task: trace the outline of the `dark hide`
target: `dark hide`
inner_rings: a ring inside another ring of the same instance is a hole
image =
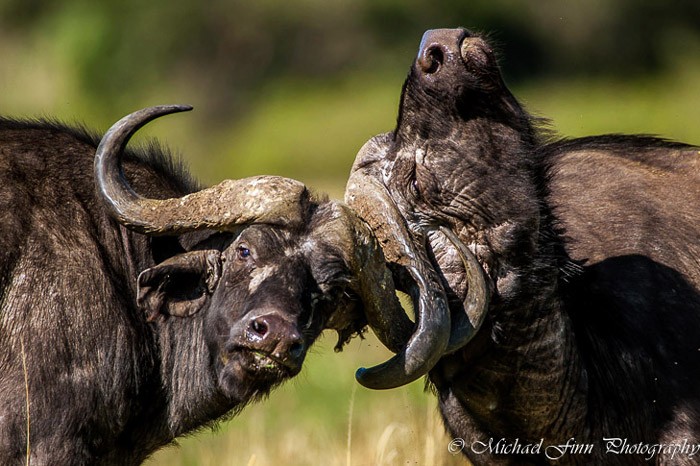
[[[630,444],[700,443],[700,155],[699,148],[649,137],[612,135],[553,141],[549,132],[538,129],[540,122],[526,113],[504,84],[489,43],[463,30],[427,33],[403,89],[397,129],[382,139],[385,152],[377,170],[417,239],[426,234],[435,265],[441,270],[454,313],[460,312],[465,292],[464,272],[450,243],[425,233],[439,225],[450,227],[473,250],[488,276],[493,294],[487,320],[475,338],[461,350],[444,357],[429,374],[450,434],[465,440],[464,453],[476,464],[546,464],[551,462],[543,452],[535,455],[475,454],[470,447],[477,440],[488,444],[489,438],[557,446],[573,438],[577,444],[596,444],[591,455],[565,454],[557,464],[644,464],[644,454],[606,455],[603,437],[626,438]],[[698,464],[700,456],[677,455],[651,459],[666,464]]]
[[[276,385],[299,372],[307,350],[338,308],[343,308],[343,325],[335,325],[346,338],[356,329],[349,326],[352,293],[345,290],[350,278],[345,252],[353,249],[348,245],[330,244],[319,229],[339,214],[333,202],[311,202],[304,226],[295,230],[253,225],[236,233],[197,232],[181,236],[150,237],[131,232],[110,218],[96,197],[93,176],[93,160],[98,140],[81,131],[50,123],[0,120],[0,210],[3,231],[0,237],[0,465],[24,464],[29,443],[31,464],[136,464],[176,437],[238,412],[249,402],[263,397]],[[125,173],[136,191],[152,198],[176,197],[196,189],[186,173],[156,146],[125,154]]]

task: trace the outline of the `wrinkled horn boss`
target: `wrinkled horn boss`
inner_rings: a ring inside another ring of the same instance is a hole
[[[130,187],[121,167],[121,158],[124,149],[132,135],[150,121],[165,115],[192,110],[191,106],[177,105],[166,105],[146,108],[135,112],[121,119],[108,130],[97,148],[95,162],[95,176],[98,193],[112,216],[122,224],[137,232],[154,235],[178,234],[202,229],[231,230],[242,224],[263,223],[284,226],[301,223],[309,203],[309,193],[302,182],[275,176],[261,176],[235,180],[226,180],[212,187],[182,197],[161,200],[142,197]]]
[[[357,370],[356,378],[364,386],[375,389],[394,388],[411,382],[426,374],[442,356],[447,348],[450,332],[450,316],[447,300],[437,275],[427,259],[425,249],[415,245],[404,221],[383,184],[376,164],[362,163],[354,167],[347,185],[345,198],[347,203],[367,222],[379,241],[388,259],[404,267],[413,279],[414,285],[410,291],[414,303],[416,319],[416,329],[403,349],[383,364],[370,368]],[[386,328],[392,325],[392,317],[381,308],[366,309],[368,321],[379,337],[390,331]],[[372,152],[380,150],[383,141],[372,139],[361,150],[357,160],[370,160]]]

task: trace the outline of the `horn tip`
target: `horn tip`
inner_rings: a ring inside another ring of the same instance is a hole
[[[137,114],[143,114],[147,118],[146,122],[159,117],[171,114],[191,111],[194,107],[187,104],[167,104],[163,105],[158,105],[144,108],[126,117],[127,118]]]
[[[408,383],[411,381],[399,382],[395,380],[389,380],[385,377],[379,376],[376,371],[368,368],[361,367],[357,369],[355,375],[356,381],[366,388],[374,390],[384,390],[396,388]]]
[[[194,106],[187,104],[172,104],[170,105],[164,105],[159,107],[163,109],[164,110],[168,110],[169,112],[170,113],[185,112],[193,110]]]
[[[367,376],[368,369],[363,367],[361,367],[356,370],[355,374],[355,378],[357,382],[364,386],[368,388],[372,388],[371,384],[368,385],[368,381],[366,380]]]

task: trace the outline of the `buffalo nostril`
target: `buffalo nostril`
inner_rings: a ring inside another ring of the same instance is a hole
[[[295,342],[290,346],[289,351],[290,356],[294,359],[298,359],[303,355],[304,351],[304,344],[301,342]]]
[[[256,318],[251,323],[251,328],[255,333],[261,337],[263,337],[268,333],[269,329],[268,325],[262,318]]]
[[[445,52],[441,46],[437,45],[431,45],[423,53],[419,61],[419,65],[424,72],[428,74],[433,74],[438,71],[444,62],[445,58]]]

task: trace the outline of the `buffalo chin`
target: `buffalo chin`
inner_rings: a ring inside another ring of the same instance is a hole
[[[299,370],[295,371],[258,351],[243,349],[234,352],[227,357],[225,361],[220,359],[218,372],[219,386],[224,395],[237,404],[246,403],[265,396],[274,388],[286,380],[297,374]]]

